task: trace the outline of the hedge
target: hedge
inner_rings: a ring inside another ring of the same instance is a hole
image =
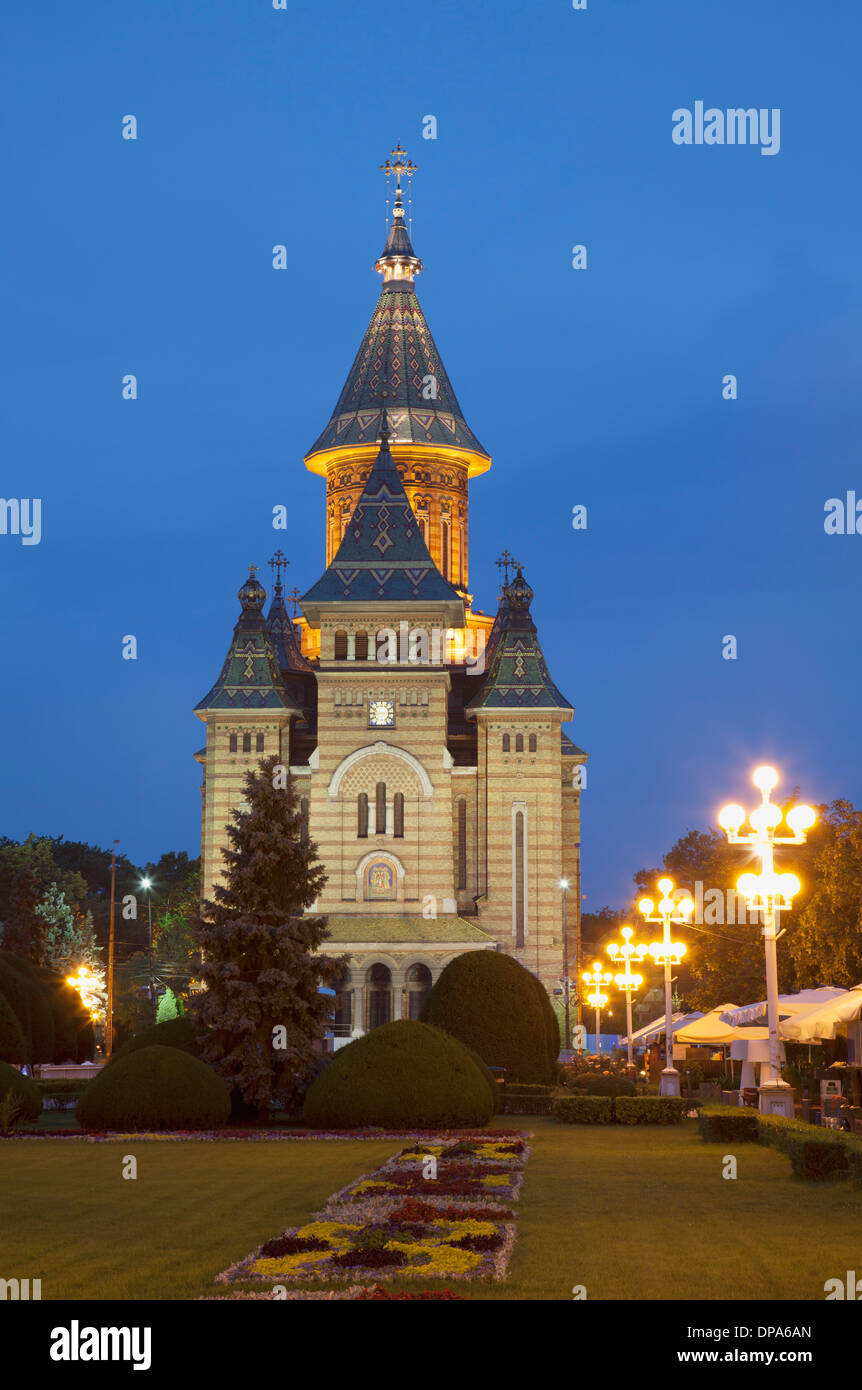
[[[698,1123],[701,1139],[708,1142],[723,1142],[756,1141],[758,1137],[758,1112],[748,1108],[724,1106],[704,1106],[698,1110]]]
[[[444,1030],[477,1052],[489,1066],[504,1067],[507,1081],[554,1084],[559,1031],[550,1001],[541,983],[512,957],[498,952],[481,951],[462,954],[447,964],[424,1002],[420,1021]]]
[[[469,1127],[486,1124],[494,1113],[495,1103],[486,1075],[473,1060],[467,1048],[447,1032],[419,1021],[401,1020],[380,1026],[339,1050],[328,1067],[312,1085],[306,1097],[303,1112],[306,1123],[323,1128],[388,1127]]]
[[[554,1104],[554,1115],[559,1122],[573,1124],[590,1124],[603,1125],[613,1123],[613,1097],[576,1096],[557,1099]]]
[[[680,1123],[690,1105],[686,1099],[678,1097],[647,1096],[643,1097],[620,1095],[613,1099],[614,1117],[617,1123],[629,1125],[656,1124],[666,1125]]]
[[[153,1046],[112,1061],[83,1090],[76,1112],[79,1124],[85,1129],[106,1130],[196,1130],[216,1128],[227,1121],[230,1111],[230,1097],[224,1082],[204,1063],[177,1048]]]
[[[22,1108],[17,1117],[17,1121],[35,1121],[41,1113],[42,1101],[38,1086],[31,1078],[23,1075],[13,1067],[4,1062],[0,1062],[0,1100],[4,1099],[11,1089]]]
[[[601,1096],[617,1096],[634,1097],[637,1093],[635,1084],[631,1079],[621,1076],[604,1076],[596,1073],[582,1072],[566,1083],[572,1089],[588,1095]]]
[[[553,1087],[549,1085],[539,1084],[524,1084],[520,1083],[512,1084],[507,1084],[505,1090],[506,1095],[519,1096],[550,1096],[553,1091]]]

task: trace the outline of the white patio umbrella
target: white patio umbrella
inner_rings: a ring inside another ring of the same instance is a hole
[[[675,1031],[675,1041],[692,1046],[729,1046],[734,1042],[744,1040],[753,1041],[768,1038],[768,1029],[764,1027],[736,1027],[724,1021],[722,1017],[724,1012],[735,1010],[738,1006],[731,1004],[724,1004],[717,1007],[701,1017]]]
[[[778,995],[779,1016],[788,1016],[806,1012],[818,1005],[824,1005],[848,991],[835,987],[823,987],[815,989],[804,990],[794,994]],[[723,1021],[736,1026],[751,1024],[766,1013],[767,1004],[765,1000],[744,1006],[725,1009],[721,1016]]]
[[[632,1033],[631,1040],[634,1045],[646,1045],[657,1040],[665,1031],[665,1017],[663,1013],[659,1018]],[[673,1035],[677,1037],[678,1029],[703,1016],[701,1012],[694,1012],[686,1014],[677,1012],[671,1015],[671,1027]],[[628,1037],[622,1037],[620,1041],[620,1046],[626,1046],[628,1042]]]
[[[835,1039],[837,1025],[857,1022],[862,1016],[862,983],[828,1001],[817,1004],[784,1020],[779,1027],[780,1035],[789,1040],[807,1042]]]

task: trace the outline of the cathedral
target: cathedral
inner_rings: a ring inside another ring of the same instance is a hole
[[[399,145],[382,169],[396,184],[386,245],[374,266],[383,279],[376,307],[331,417],[304,460],[326,485],[325,569],[289,613],[283,589],[281,551],[273,560],[274,585],[269,609],[254,566],[239,592],[241,611],[220,676],[194,710],[206,727],[202,792],[202,897],[209,898],[221,872],[227,822],[242,802],[245,773],[274,753],[289,769],[328,878],[314,910],[328,917],[329,951],[350,957],[336,1000],[335,1036],[343,1040],[394,1019],[417,1016],[433,983],[449,960],[466,951],[505,950],[554,990],[563,972],[563,878],[580,883],[580,770],[587,756],[563,731],[574,710],[550,676],[530,610],[533,593],[520,567],[504,552],[502,591],[494,618],[474,606],[468,576],[469,486],[491,468],[491,458],[466,423],[417,298],[415,282],[422,268],[408,233],[402,188],[416,169]]]

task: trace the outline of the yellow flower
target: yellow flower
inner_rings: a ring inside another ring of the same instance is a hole
[[[250,1268],[250,1272],[266,1277],[276,1277],[289,1274],[309,1264],[319,1264],[329,1259],[333,1251],[318,1251],[316,1252],[299,1252],[291,1255],[269,1258],[261,1258],[253,1262]]]
[[[496,1187],[508,1185],[510,1179],[508,1174],[493,1174],[480,1179],[482,1184],[489,1187]]]

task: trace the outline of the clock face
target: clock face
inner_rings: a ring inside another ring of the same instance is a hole
[[[381,728],[394,727],[394,701],[378,699],[371,702],[369,712],[369,722],[372,727]]]

